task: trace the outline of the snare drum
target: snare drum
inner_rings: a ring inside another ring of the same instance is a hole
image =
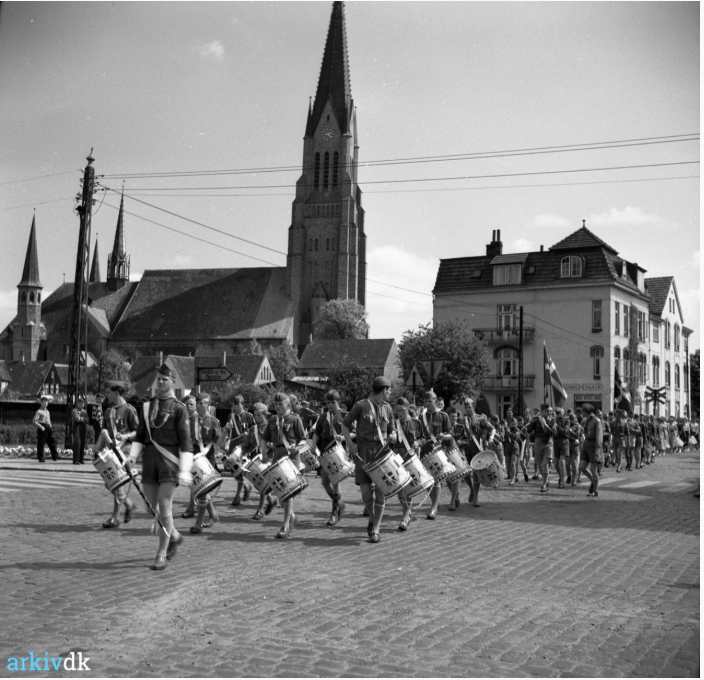
[[[387,498],[396,494],[412,482],[411,476],[407,469],[403,466],[403,460],[399,454],[389,451],[378,460],[372,463],[364,465],[364,469],[376,486],[378,490],[381,490],[385,498]]]
[[[445,450],[438,446],[430,452],[425,455],[420,459],[422,463],[434,478],[435,482],[441,482],[455,475],[457,471],[454,465],[449,461]]]
[[[193,495],[195,499],[199,499],[215,490],[222,484],[223,480],[222,476],[216,471],[204,453],[195,456],[193,460],[192,474],[193,478]]]
[[[296,456],[300,462],[299,469],[303,472],[314,472],[320,467],[320,463],[311,442],[307,440],[303,440],[294,446],[296,452]]]
[[[282,503],[296,495],[306,488],[308,484],[303,475],[294,462],[288,457],[284,457],[269,466],[265,474],[265,482],[267,487]]]
[[[96,457],[93,461],[94,466],[101,476],[108,491],[112,492],[131,481],[131,479],[124,466],[115,453],[110,449],[106,448],[98,452]]]
[[[245,476],[254,486],[260,494],[267,493],[267,484],[265,479],[265,475],[269,465],[268,463],[264,463],[261,454],[258,454],[249,461],[243,464],[242,468]]]
[[[498,458],[493,451],[486,450],[477,454],[473,457],[470,465],[471,469],[476,475],[480,483],[486,486],[492,486],[497,487],[500,479],[500,470]]]
[[[453,448],[446,451],[446,453],[448,460],[456,469],[456,473],[448,479],[449,481],[460,480],[470,473],[471,469],[464,453],[459,448]]]
[[[232,471],[233,475],[236,476],[242,472],[244,466],[249,459],[244,454],[241,446],[236,445],[230,454],[225,457],[225,461],[224,463],[225,469]]]
[[[431,489],[434,484],[434,478],[425,468],[416,454],[412,453],[408,460],[403,463],[404,467],[409,473],[412,479],[411,483],[404,489],[405,496],[409,498]]]
[[[325,450],[321,456],[320,463],[322,469],[332,485],[337,484],[347,477],[353,474],[355,469],[354,463],[348,459],[344,447],[338,442],[332,442]]]

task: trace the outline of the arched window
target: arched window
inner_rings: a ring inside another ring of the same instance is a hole
[[[669,321],[665,323],[665,349],[669,349],[671,345],[671,325]]]
[[[27,295],[25,291],[21,291],[19,294],[19,298],[21,303],[25,303],[27,300]]]
[[[337,188],[338,182],[338,175],[339,153],[334,151],[333,162],[333,169],[332,186]]]
[[[30,291],[29,296],[29,302],[32,303],[34,302],[34,292]]]
[[[600,367],[601,359],[604,355],[604,351],[603,346],[599,345],[595,345],[590,348],[590,355],[593,361],[593,378],[596,380],[601,378],[601,374]]]
[[[510,377],[518,375],[518,358],[516,349],[509,347],[505,347],[498,350],[496,354],[497,362],[497,374],[501,377]]]
[[[670,388],[671,382],[671,370],[669,361],[665,361],[665,385]]]
[[[680,328],[678,324],[675,324],[674,329],[674,348],[676,352],[680,352]]]
[[[570,255],[571,256],[566,256],[561,259],[561,278],[577,278],[582,276],[583,268],[583,260],[580,256]]]
[[[675,387],[676,391],[680,389],[680,368],[678,364],[675,364],[674,371]]]
[[[626,381],[629,379],[631,374],[630,357],[630,351],[624,348],[623,353],[623,377]]]
[[[652,360],[652,379],[654,387],[659,387],[659,366],[660,366],[658,357],[654,356]]]
[[[615,371],[620,371],[620,358],[621,356],[620,347],[616,346],[614,349],[614,363]]]
[[[41,293],[39,292],[37,292],[37,296],[36,299],[37,303],[39,303],[41,299]]]
[[[638,354],[638,379],[640,383],[647,383],[647,356],[643,353]]]
[[[328,189],[329,183],[329,167],[330,161],[329,156],[329,152],[325,152],[324,156],[323,177],[323,189]]]
[[[319,188],[320,180],[320,153],[316,151],[315,155],[314,174],[314,188],[317,189]]]

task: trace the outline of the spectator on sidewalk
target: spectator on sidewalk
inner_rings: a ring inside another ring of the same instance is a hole
[[[84,458],[86,439],[88,416],[85,406],[85,401],[84,397],[80,396],[76,399],[76,404],[72,411],[71,421],[72,433],[73,463],[75,465],[84,463]]]
[[[48,407],[49,397],[44,395],[40,399],[40,406],[35,413],[33,420],[34,425],[37,429],[37,458],[39,462],[45,462],[44,453],[44,447],[48,444],[52,459],[55,461],[58,459],[58,454],[53,436],[53,432],[50,415]]]

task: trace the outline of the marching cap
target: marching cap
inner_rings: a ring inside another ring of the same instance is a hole
[[[127,390],[127,383],[123,381],[117,380],[107,380],[106,383],[107,388],[111,390],[116,391],[123,393]]]
[[[374,379],[372,385],[372,391],[379,392],[386,388],[391,388],[391,383],[385,377],[379,376]]]
[[[158,374],[163,375],[169,377],[173,377],[173,375],[171,370],[169,366],[164,363],[162,363],[162,365],[157,369]]]
[[[593,405],[589,403],[583,403],[582,408],[583,412],[587,413],[591,413],[595,411],[595,409]]]
[[[409,401],[404,397],[399,397],[396,402],[396,404],[400,406],[409,407],[410,405]]]
[[[41,401],[45,401],[43,400],[49,401],[52,399],[51,395],[43,394],[42,394],[39,399]]]

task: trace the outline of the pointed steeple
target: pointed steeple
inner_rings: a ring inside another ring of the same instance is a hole
[[[39,278],[38,255],[36,236],[36,215],[33,215],[31,227],[21,281],[20,280],[19,286],[26,285],[41,287]]]
[[[126,252],[125,245],[123,220],[124,210],[124,189],[121,198],[113,248],[111,253],[108,258],[107,285],[109,290],[117,290],[126,284],[129,280],[130,259]]]
[[[121,196],[121,197],[114,243],[112,252],[112,256],[116,261],[125,254],[124,232],[123,225],[124,199],[124,191]]]
[[[306,136],[312,135],[315,131],[326,104],[330,101],[339,127],[343,134],[349,132],[349,125],[352,109],[352,101],[344,9],[344,2],[336,1],[333,5],[323,58],[313,109],[309,115],[306,127]]]
[[[99,258],[98,253],[98,243],[96,238],[93,255],[92,262],[90,270],[89,278],[89,282],[100,282]]]

